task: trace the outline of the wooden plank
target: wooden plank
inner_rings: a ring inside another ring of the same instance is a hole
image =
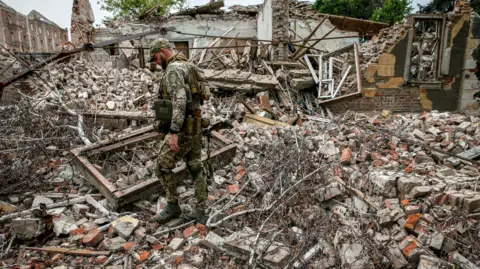
[[[222,34],[222,36],[217,38],[207,46],[208,48],[202,50],[202,53],[199,60],[198,64],[202,63],[203,60],[205,56],[208,49],[215,45],[218,41],[222,39],[221,37],[223,37],[228,34],[228,33],[234,29],[236,28],[232,27],[227,30],[227,31]]]
[[[77,112],[84,116],[89,117],[103,118],[120,119],[128,119],[135,120],[140,119],[155,118],[153,111],[151,114],[139,111],[99,111],[89,110],[87,111],[83,111]],[[141,96],[142,99],[145,96]]]
[[[290,126],[289,124],[269,119],[258,115],[246,114],[245,117],[245,122],[249,123],[258,127],[262,128],[267,126],[272,127],[285,127]]]
[[[216,131],[212,131],[212,136],[220,141],[225,145],[233,144],[231,143],[233,142],[218,132]]]
[[[95,251],[84,249],[74,249],[55,247],[45,247],[41,248],[31,247],[26,247],[25,249],[29,250],[38,251],[42,251],[52,253],[59,253],[68,255],[89,256],[99,256],[103,255],[106,256],[110,255],[110,251]]]
[[[300,47],[304,47],[312,37],[316,33],[319,28],[324,22],[328,17],[329,16],[324,16],[323,18],[310,34],[304,39]],[[300,50],[297,50],[292,57],[293,58],[295,59],[297,57]]]
[[[97,148],[126,139],[139,135],[144,133],[149,132],[154,130],[153,125],[149,125],[149,126],[144,127],[126,134],[123,134],[118,136],[113,140],[109,139],[103,140],[93,144],[81,147],[71,150],[71,152],[76,154],[75,155],[81,154],[79,153]]]
[[[133,138],[110,145],[100,148],[94,150],[89,153],[93,154],[97,154],[109,151],[111,151],[123,148],[129,145],[130,145],[143,141],[155,138],[164,136],[164,134],[157,132],[151,132]]]
[[[108,201],[116,207],[117,206],[115,196],[114,198],[113,193],[117,191],[117,188],[110,182],[96,169],[94,167],[87,159],[81,156],[77,156],[73,153],[75,157],[76,156],[73,160],[77,168],[82,171],[85,177],[99,190],[102,195],[106,197]]]

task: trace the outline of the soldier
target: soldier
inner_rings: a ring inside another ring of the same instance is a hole
[[[159,109],[155,103],[156,116],[159,130],[167,135],[159,145],[159,154],[155,166],[155,172],[164,188],[168,203],[162,212],[154,216],[151,220],[161,223],[165,223],[181,215],[181,209],[178,202],[177,185],[172,171],[175,167],[175,163],[182,159],[186,161],[187,167],[195,183],[195,193],[197,204],[195,215],[197,222],[205,224],[207,217],[205,212],[207,199],[207,185],[203,170],[203,165],[201,159],[202,135],[200,103],[203,95],[198,85],[199,68],[187,62],[183,54],[174,52],[167,39],[160,38],[154,41],[150,49],[151,57],[150,61],[162,66],[165,73],[161,83]]]

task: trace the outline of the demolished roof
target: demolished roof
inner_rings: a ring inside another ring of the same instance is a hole
[[[0,0],[0,7],[3,7],[13,12],[16,12],[16,10],[11,7],[3,2],[3,1]]]
[[[26,16],[30,19],[37,19],[44,22],[49,24],[53,26],[55,26],[61,28],[60,26],[59,26],[55,23],[46,18],[46,17],[37,11],[35,10],[33,10]]]

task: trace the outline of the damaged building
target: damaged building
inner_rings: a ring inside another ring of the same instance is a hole
[[[480,189],[480,118],[478,114],[478,28],[479,16],[473,12],[466,1],[459,1],[454,11],[444,14],[413,14],[393,26],[380,23],[314,12],[311,3],[269,0],[258,6],[234,6],[223,10],[224,3],[216,1],[159,18],[147,11],[136,18],[121,18],[100,29],[92,29],[93,13],[89,1],[73,1],[72,25],[76,25],[74,44],[39,61],[21,59],[11,51],[1,50],[0,119],[0,268],[33,268],[156,268],[265,268],[326,269],[330,268],[471,269],[480,268]],[[174,47],[202,70],[212,97],[201,106],[201,116],[212,123],[202,131],[202,154],[208,185],[208,219],[204,226],[190,217],[195,210],[195,187],[184,161],[178,161],[173,169],[182,215],[163,225],[150,220],[167,206],[166,194],[155,173],[159,143],[166,135],[155,130],[153,108],[165,70],[148,68],[149,44],[158,37],[167,37]]]

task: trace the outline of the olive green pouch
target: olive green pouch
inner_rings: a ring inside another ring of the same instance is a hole
[[[172,119],[173,113],[172,102],[169,100],[159,100],[154,102],[155,118],[160,121],[163,122],[170,122]]]

